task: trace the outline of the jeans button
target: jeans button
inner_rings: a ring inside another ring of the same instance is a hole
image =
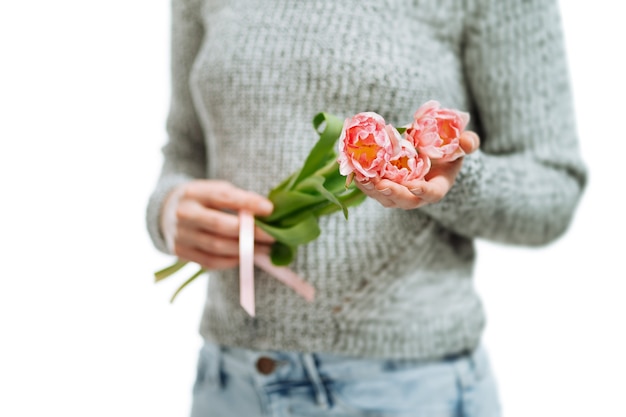
[[[269,375],[275,371],[277,364],[275,360],[266,356],[262,356],[257,360],[256,364],[256,368],[258,372],[264,375]]]

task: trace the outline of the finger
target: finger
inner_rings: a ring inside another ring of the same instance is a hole
[[[458,170],[455,169],[451,170],[440,170],[427,180],[414,185],[409,189],[412,193],[420,198],[425,202],[430,204],[440,202],[451,188],[456,177],[456,173],[454,171],[458,172]]]
[[[365,183],[362,184],[365,193],[376,200],[385,207],[392,208],[398,208],[407,210],[417,208],[424,204],[421,198],[411,193],[404,185],[396,183],[392,181],[383,179],[375,182]]]
[[[193,181],[188,184],[185,190],[184,198],[192,199],[198,201],[208,207],[216,208],[222,210],[247,210],[255,215],[262,216],[269,216],[273,210],[273,205],[270,200],[258,194],[249,191],[243,190],[225,181],[213,180],[209,181]]]
[[[463,150],[466,154],[471,154],[479,148],[480,144],[480,139],[477,133],[472,131],[464,131],[460,137],[460,145]]]
[[[367,196],[376,200],[385,207],[394,207],[395,203],[385,195],[379,192],[375,187],[374,183],[370,181],[366,181],[362,182],[356,181],[355,183],[358,188]]]
[[[275,242],[277,240],[272,236],[270,235],[262,229],[258,227],[255,227],[255,242],[262,244],[270,244]]]
[[[239,246],[238,239],[227,238],[195,229],[181,228],[178,232],[176,239],[175,246],[179,246],[191,247],[207,254],[212,255],[226,257],[233,257],[238,256],[239,250]]]
[[[238,255],[234,257],[224,257],[206,253],[196,248],[180,245],[175,249],[175,253],[180,259],[197,263],[207,270],[220,270],[233,268],[239,265],[240,261]],[[271,247],[267,245],[255,245],[254,250],[254,254],[260,254],[269,255],[271,251]]]
[[[262,244],[256,243],[254,247],[254,253],[257,254],[269,255],[271,252],[271,245],[266,244]]]
[[[176,213],[179,228],[199,229],[209,233],[231,238],[237,238],[239,234],[239,221],[237,216],[235,215],[206,207],[194,200],[182,200],[178,207]]]
[[[404,185],[388,180],[382,180],[376,184],[376,191],[383,195],[392,202],[391,208],[392,207],[408,210],[417,208],[424,204],[422,198],[414,194]]]
[[[197,263],[207,270],[218,270],[234,268],[239,264],[239,257],[227,257],[217,256],[205,253],[196,248],[185,246],[177,246],[175,249],[175,254],[181,259]]]
[[[216,210],[208,209],[195,201],[185,201],[180,204],[177,211],[177,218],[179,227],[196,228],[225,237],[234,238],[238,237],[239,233],[239,221],[238,216]],[[255,241],[262,243],[273,243],[276,239],[260,228],[255,226]]]
[[[455,160],[447,162],[441,164],[433,165],[431,169],[425,177],[424,179],[428,182],[434,178],[443,176],[452,184],[455,180],[462,166],[463,162],[463,158],[459,158]]]
[[[368,180],[370,179],[362,181],[356,180],[354,181],[355,185],[365,193],[370,192],[375,190],[375,180]]]

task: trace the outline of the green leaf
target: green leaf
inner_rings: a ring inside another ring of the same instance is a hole
[[[324,187],[331,192],[336,195],[345,191],[346,189],[346,177],[339,172],[339,165],[335,164],[334,170],[330,170],[326,173],[325,178]]]
[[[353,186],[351,186],[346,193],[343,194],[337,197],[345,207],[355,206],[362,203],[366,199],[366,195],[359,189]],[[313,211],[313,215],[319,217],[331,214],[340,210],[338,206],[329,204]],[[346,215],[346,219],[348,218]]]
[[[292,247],[280,242],[276,242],[271,246],[270,258],[273,264],[279,266],[285,266],[290,264],[293,260],[295,255],[296,249],[295,247]]]
[[[317,219],[310,211],[306,216],[301,219],[298,223],[286,227],[282,227],[274,225],[269,225],[258,220],[255,221],[256,225],[272,236],[278,241],[289,246],[297,246],[301,244],[307,243],[317,238],[321,234]]]
[[[344,216],[347,220],[348,215],[347,208],[337,197],[337,196],[327,189],[326,189],[324,185],[326,178],[319,176],[310,176],[302,181],[300,185],[302,187],[312,187],[312,189],[317,191],[322,196],[332,203],[336,205],[343,210]]]
[[[155,278],[155,282],[158,282],[172,275],[184,267],[188,263],[179,259],[173,264],[154,273]]]
[[[271,200],[273,194],[287,190],[290,184],[290,183],[294,181],[298,172],[294,172],[286,178],[269,192],[268,196]]]
[[[265,223],[270,224],[278,222],[295,213],[305,208],[317,205],[319,202],[323,201],[323,197],[320,196],[298,191],[275,191],[270,198],[274,205],[274,210],[271,215],[259,219]]]
[[[310,152],[296,178],[291,183],[289,188],[292,188],[305,178],[309,176],[319,169],[328,159],[333,157],[333,151],[335,143],[340,136],[343,126],[343,121],[333,115],[322,112],[316,115],[313,119],[313,124],[316,131],[320,134],[320,138]]]

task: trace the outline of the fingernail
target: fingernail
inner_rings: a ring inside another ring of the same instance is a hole
[[[386,188],[379,191],[382,195],[388,196],[392,194],[392,190],[390,188]]]
[[[265,212],[272,212],[273,210],[273,205],[271,202],[267,201],[261,201],[258,206],[259,210]]]
[[[424,192],[422,187],[417,187],[413,189],[409,189],[411,190],[409,191],[415,195],[422,195],[423,193]]]
[[[374,185],[370,182],[364,182],[360,184],[364,187],[364,188],[368,190],[372,190],[374,187]]]

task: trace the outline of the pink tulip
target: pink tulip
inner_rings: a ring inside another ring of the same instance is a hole
[[[363,112],[345,120],[342,132],[338,142],[339,150],[338,160],[340,173],[347,176],[354,173],[357,179],[361,181],[370,178],[381,177],[389,161],[400,150],[399,143],[401,137],[394,128],[386,124],[384,119],[375,112]]]
[[[406,139],[401,139],[400,144],[400,151],[395,154],[388,162],[382,177],[393,181],[397,183],[418,179],[423,179],[430,169],[431,165],[430,159],[424,154],[418,153],[414,146]]]
[[[414,114],[414,121],[407,129],[405,134],[407,138],[420,152],[424,153],[432,159],[437,159],[443,161],[451,161],[465,154],[463,150],[460,146],[460,137],[468,122],[470,117],[468,113],[452,109],[442,108],[439,102],[432,100],[422,105]]]

